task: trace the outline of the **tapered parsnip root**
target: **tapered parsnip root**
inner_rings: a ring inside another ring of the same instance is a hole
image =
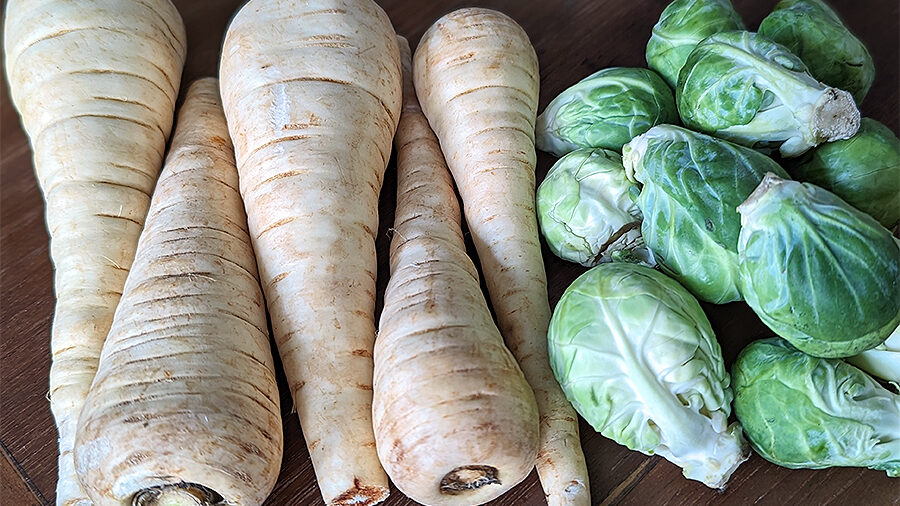
[[[525,478],[534,466],[539,434],[537,406],[530,388],[495,325],[480,288],[477,271],[465,250],[460,224],[461,217],[451,179],[438,144],[418,104],[412,84],[408,43],[400,38],[401,53],[404,63],[404,106],[395,140],[398,164],[397,205],[391,251],[391,278],[386,291],[375,349],[373,417],[377,449],[382,464],[397,487],[414,500],[427,505],[478,505],[497,497]]]
[[[260,505],[273,487],[279,471],[282,448],[282,430],[277,386],[266,326],[265,309],[239,191],[237,172],[215,78],[197,80],[187,91],[168,158],[155,191],[133,265],[100,359],[100,365],[79,420],[75,450],[76,472],[95,505]]]
[[[388,481],[376,455],[371,417],[376,263],[375,242],[378,197],[400,111],[401,89],[399,55],[393,29],[385,13],[372,0],[311,0],[307,2],[251,0],[236,14],[226,34],[220,68],[221,90],[229,127],[235,145],[241,188],[276,340],[323,498],[330,504],[374,504],[388,496]]]
[[[439,19],[424,35],[414,55],[414,83],[423,110],[437,136],[462,198],[465,214],[476,247],[501,332],[534,391],[541,414],[541,444],[536,466],[549,504],[589,504],[588,476],[578,434],[577,416],[553,377],[549,364],[546,336],[550,316],[545,273],[540,248],[534,202],[535,176],[534,125],[537,107],[539,74],[536,55],[524,31],[511,18],[492,10],[472,8],[458,10]]]
[[[54,264],[56,303],[51,340],[50,402],[59,433],[59,475],[55,500],[61,505],[90,504],[75,477],[72,454],[77,419],[95,372],[102,345],[106,338],[133,256],[159,170],[170,130],[186,49],[185,30],[180,16],[169,0],[120,1],[116,0],[10,0],[5,6],[4,45],[6,71],[13,101],[20,114],[33,149],[35,170],[45,201],[51,258]]]

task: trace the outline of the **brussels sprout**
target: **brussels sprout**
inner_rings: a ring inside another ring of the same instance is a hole
[[[737,467],[749,456],[739,423],[728,424],[732,394],[720,349],[709,323],[697,301],[678,283],[659,272],[641,265],[614,262],[599,265],[582,275],[565,291],[553,314],[548,332],[550,362],[556,378],[572,405],[597,431],[623,445],[648,455],[658,454],[682,468],[686,478],[701,481],[709,487],[722,487]]]
[[[778,147],[783,157],[797,156],[822,142],[848,138],[858,130],[860,115],[851,95],[845,91],[823,85],[810,76],[805,65],[784,47],[754,33],[735,31],[712,35],[696,46],[679,74],[677,100],[680,116],[686,126],[746,145],[765,149]]]
[[[797,350],[781,338],[771,338],[752,343],[740,353],[734,365],[735,412],[753,448],[767,460],[784,467],[816,469],[837,466],[865,467],[886,471],[891,478],[900,475],[900,397],[884,388],[862,371],[840,360],[812,357]]]
[[[820,0],[781,0],[774,9],[760,24],[758,33],[786,47],[805,63],[813,77],[826,84],[850,92],[857,104],[861,103],[873,82],[875,74],[874,63],[865,45],[847,29],[839,17],[826,3]]]
[[[536,128],[536,144],[538,149],[560,156],[579,148],[602,148],[620,151],[623,144],[657,124],[677,121],[678,115],[672,91],[656,73],[648,69],[618,67],[601,70],[585,78],[563,92],[552,101],[537,119]]]
[[[762,183],[738,209],[741,215],[738,255],[743,294],[747,302],[768,327],[802,351],[815,356],[831,358],[851,356],[881,344],[900,323],[900,249],[888,230],[873,219],[826,190],[810,184],[784,180],[768,173]]]
[[[644,183],[637,201],[644,218],[641,228],[643,239],[664,271],[672,275],[702,300],[718,303],[740,300],[740,278],[737,265],[737,243],[741,220],[735,208],[753,192],[767,171],[787,176],[778,164],[764,155],[747,148],[671,125],[660,125],[633,140],[623,148],[626,173],[631,180]]]
[[[847,361],[870,374],[874,376],[900,384],[900,326],[891,333],[885,342],[870,350],[865,351],[858,355],[848,358]]]
[[[615,250],[639,248],[643,243],[640,232],[641,213],[631,196],[639,189],[626,178],[621,156],[614,152],[600,149],[579,149],[564,156],[555,163],[537,190],[536,201],[539,224],[550,249],[560,258],[592,267]]]
[[[696,45],[708,36],[724,31],[743,30],[745,26],[740,16],[734,9],[730,0],[675,0],[664,9],[659,20],[654,26],[646,50],[646,59],[649,67],[659,73],[672,88],[676,87],[680,70]]]
[[[789,173],[796,179],[818,185],[834,193],[852,205],[872,216],[887,228],[893,228],[900,220],[900,142],[890,129],[875,120],[862,118],[858,133],[849,139],[823,144],[811,151],[800,163],[789,168]]]

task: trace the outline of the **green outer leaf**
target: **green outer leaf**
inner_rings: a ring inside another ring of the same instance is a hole
[[[625,147],[624,164],[632,179],[644,184],[637,202],[644,216],[641,228],[645,243],[663,269],[677,279],[702,300],[719,303],[741,300],[739,272],[737,266],[737,245],[740,228],[740,217],[736,209],[753,191],[768,171],[787,177],[779,165],[769,158],[753,150],[702,134],[671,125],[660,125],[635,139]]]
[[[849,139],[822,144],[813,150],[798,164],[789,168],[789,173],[796,179],[823,187],[874,218],[887,228],[893,228],[900,220],[900,141],[889,128],[872,119],[862,118],[858,133]]]
[[[654,26],[646,50],[646,59],[649,67],[659,73],[672,88],[676,88],[679,72],[692,50],[701,41],[712,34],[734,30],[743,30],[745,26],[740,16],[734,9],[730,0],[674,0],[663,11],[658,21]]]
[[[786,47],[800,58],[807,65],[812,76],[825,84],[851,92],[857,104],[862,102],[874,80],[875,74],[874,62],[865,45],[851,33],[833,10],[820,0],[781,0],[774,9],[761,23],[757,32]]]
[[[649,455],[659,454],[683,468],[686,477],[699,480],[713,487],[720,487],[746,456],[739,425],[727,423],[732,396],[720,349],[707,319],[696,300],[678,283],[655,270],[640,265],[614,262],[599,265],[579,277],[564,293],[553,314],[548,332],[550,362],[556,378],[573,406],[597,431],[627,447]]]
[[[735,398],[735,411],[754,449],[770,462],[789,468],[822,468],[838,466],[866,467],[885,471],[892,477],[900,476],[900,397],[885,389],[862,371],[838,359],[815,358],[799,351],[780,338],[770,338],[752,343],[741,352],[733,367]]]
[[[695,295],[702,300],[715,303],[725,303],[742,299],[739,289],[740,281],[736,250],[729,250],[713,240],[708,231],[694,220],[694,216],[656,184],[648,184],[643,187],[638,206],[647,209],[640,229],[646,245],[653,251],[654,258],[662,270],[679,281]]]
[[[637,186],[626,178],[620,155],[614,152],[600,149],[578,149],[557,160],[537,190],[536,197],[537,214],[542,233],[552,251],[561,258],[588,266],[594,265],[614,251],[622,249],[632,249],[643,245],[640,232],[641,213],[629,193],[638,191]]]
[[[623,144],[657,124],[677,121],[678,115],[672,91],[656,73],[649,69],[616,67],[601,70],[585,78],[563,92],[552,101],[538,118],[536,125],[536,144],[539,149],[561,156],[578,148],[602,148],[620,151]]]
[[[811,77],[802,61],[782,46],[751,32],[734,31],[712,35],[697,45],[680,72],[676,95],[680,117],[686,126],[753,147],[768,147],[779,146],[784,156],[795,156],[820,143],[815,126],[815,113],[830,89]]]
[[[802,351],[820,357],[848,357],[874,347],[884,341],[900,322],[900,249],[889,232],[873,219],[822,188],[767,175],[760,187],[740,208],[742,223],[738,245],[738,258],[745,300],[767,326]]]

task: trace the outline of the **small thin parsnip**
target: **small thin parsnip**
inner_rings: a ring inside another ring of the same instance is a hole
[[[460,224],[461,218],[452,180],[437,141],[418,105],[411,77],[410,49],[405,39],[399,37],[404,74],[403,108],[395,141],[398,172],[397,203],[391,249],[391,278],[386,290],[374,355],[375,365],[373,415],[376,444],[381,462],[397,488],[414,500],[427,505],[480,505],[504,493],[525,478],[534,466],[539,437],[538,412],[535,397],[493,321],[479,283],[477,270],[466,252]]]
[[[524,30],[510,18],[493,10],[467,7],[443,16],[424,34],[414,56],[415,87],[424,112],[437,137],[461,195],[464,211],[480,260],[500,330],[535,393],[541,416],[541,442],[536,467],[550,505],[588,505],[590,501],[586,466],[579,438],[577,416],[551,373],[547,351],[547,332],[550,316],[546,278],[542,259],[535,210],[535,156],[534,137],[539,78],[537,56]]]

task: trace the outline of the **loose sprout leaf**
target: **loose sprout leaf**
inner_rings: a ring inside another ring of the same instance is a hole
[[[848,362],[872,375],[894,383],[895,389],[900,390],[900,326],[892,332],[885,342],[870,350],[868,350],[847,359]]]

